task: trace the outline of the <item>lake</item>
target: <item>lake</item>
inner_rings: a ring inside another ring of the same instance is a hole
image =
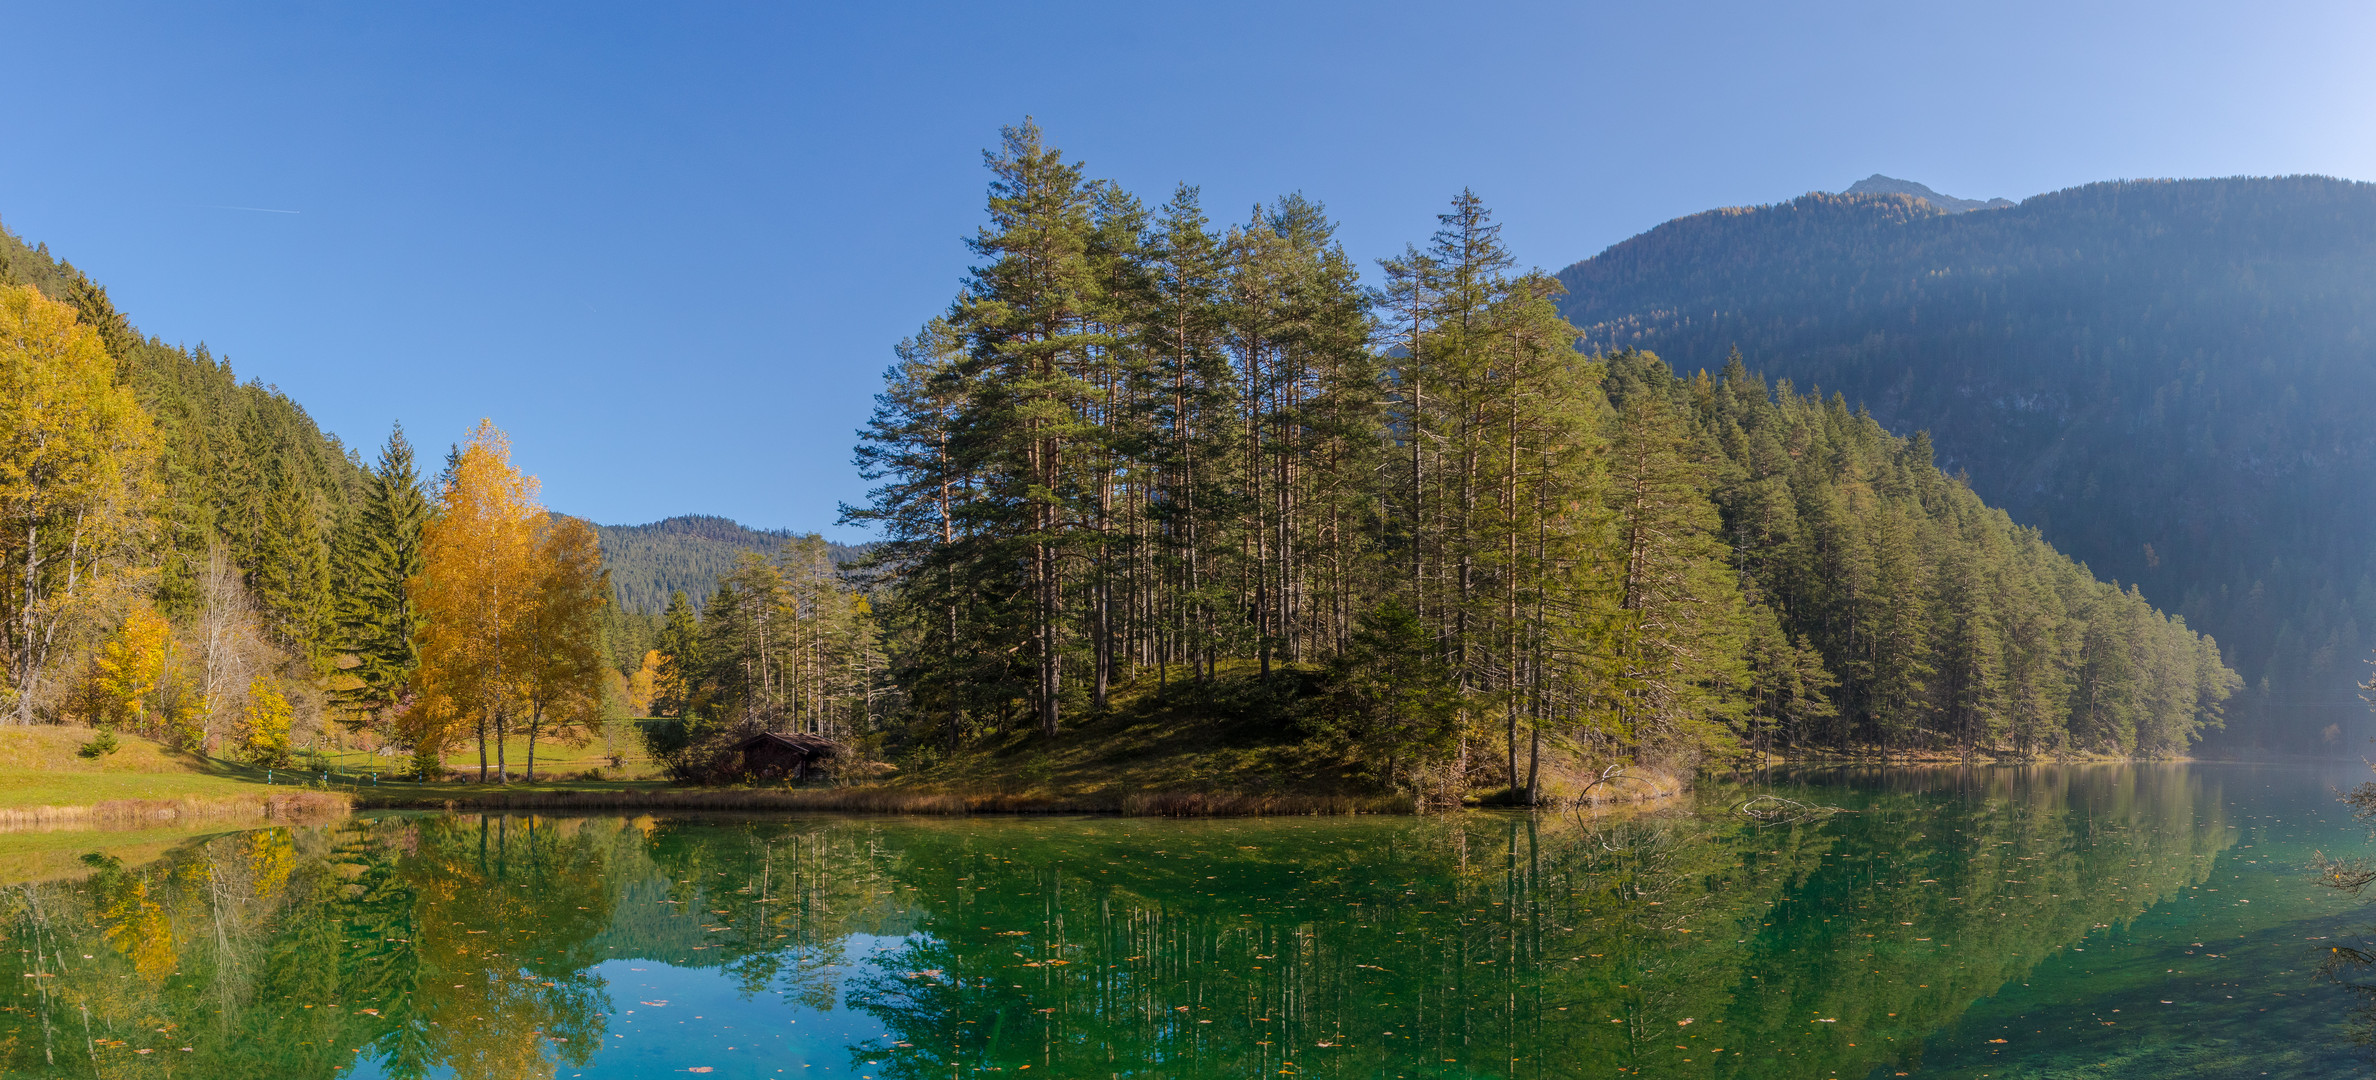
[[[2376,851],[2334,795],[2367,775],[2363,767],[2164,765],[1819,771],[1705,786],[1690,806],[1628,817],[1502,814],[1235,820],[822,818],[713,819],[395,814],[111,847],[107,834],[0,836],[0,904],[16,965],[0,1015],[0,1064],[9,1076],[202,1077],[1034,1077],[2327,1077],[2376,1075],[2368,1043],[2376,1024],[2338,947],[2376,952],[2376,908],[2312,884],[2311,855]],[[1739,808],[1762,793],[1804,806],[1760,820]]]

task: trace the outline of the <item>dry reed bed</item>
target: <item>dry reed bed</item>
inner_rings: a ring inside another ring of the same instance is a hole
[[[786,811],[931,815],[1011,814],[1115,814],[1133,816],[1211,817],[1411,813],[1414,807],[1408,797],[1377,797],[1150,792],[1064,796],[1030,794],[926,792],[870,787],[808,789],[662,789],[658,790],[494,792],[451,799],[422,795],[368,800],[373,806],[441,808],[468,811],[510,810],[667,811],[725,812]]]
[[[0,808],[0,832],[139,828],[168,823],[240,821],[244,820],[311,821],[343,816],[352,811],[353,799],[346,794],[319,791],[296,791],[266,795],[201,798],[108,800],[89,805]]]

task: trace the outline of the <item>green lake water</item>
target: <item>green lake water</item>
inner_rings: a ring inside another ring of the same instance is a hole
[[[0,911],[15,959],[0,1012],[0,1070],[9,1076],[188,1077],[1085,1077],[2351,1077],[2376,1075],[2361,970],[2332,970],[2337,946],[2376,950],[2376,908],[2312,884],[2311,855],[2376,852],[2334,794],[2367,775],[2363,767],[2163,765],[1818,772],[1705,787],[1692,806],[1622,819],[1504,814],[1233,820],[383,815],[325,825],[232,832],[113,852],[93,833],[86,854],[48,855],[0,886]],[[1761,791],[1840,811],[1760,823],[1737,809]]]

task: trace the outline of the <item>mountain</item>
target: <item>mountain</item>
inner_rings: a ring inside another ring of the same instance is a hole
[[[719,577],[731,571],[741,552],[774,553],[797,534],[789,530],[753,530],[721,516],[683,515],[644,525],[596,525],[605,562],[621,607],[630,613],[655,614],[664,611],[674,590],[685,590],[697,608],[705,604]],[[861,556],[864,547],[830,543],[827,548],[836,564],[846,564]]]
[[[1922,199],[1938,209],[1953,213],[1958,213],[1976,210],[2009,208],[2015,205],[2012,201],[2001,198],[1982,200],[1963,199],[1940,194],[1920,183],[1892,178],[1877,173],[1847,188],[1842,194],[1851,195],[1907,195]]]
[[[2251,688],[2229,706],[2228,750],[2330,748],[2368,715],[2357,694],[2376,614],[2376,325],[2376,185],[2307,176],[2100,183],[2046,194],[1988,213],[1951,213],[1920,193],[1812,194],[1781,204],[1710,211],[1666,223],[1562,271],[1565,311],[1595,349],[1650,348],[1683,370],[1719,367],[1736,347],[1752,368],[1847,397],[1893,430],[1930,432],[1942,465],[2065,551],[2214,635]]]

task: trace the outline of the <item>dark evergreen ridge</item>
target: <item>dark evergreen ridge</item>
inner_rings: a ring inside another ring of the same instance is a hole
[[[802,535],[786,529],[752,529],[718,515],[682,515],[643,525],[595,525],[620,608],[632,614],[653,615],[666,611],[672,593],[684,590],[697,608],[706,603],[720,580],[731,574],[745,551],[771,556]],[[863,554],[863,547],[827,542],[827,548],[835,564],[848,564]]]
[[[1717,367],[1736,345],[1751,367],[1860,402],[1894,431],[1928,430],[1944,466],[2060,548],[2218,637],[2251,689],[2232,704],[2229,745],[2306,749],[2330,723],[2353,727],[2366,711],[2354,693],[2376,622],[2376,434],[2376,334],[2376,186],[2316,177],[2100,183],[2031,198],[2014,208],[1951,215],[1902,195],[1809,195],[1781,205],[1715,210],[1664,224],[1563,271],[1564,309],[1592,348],[1653,348],[1682,370]]]

